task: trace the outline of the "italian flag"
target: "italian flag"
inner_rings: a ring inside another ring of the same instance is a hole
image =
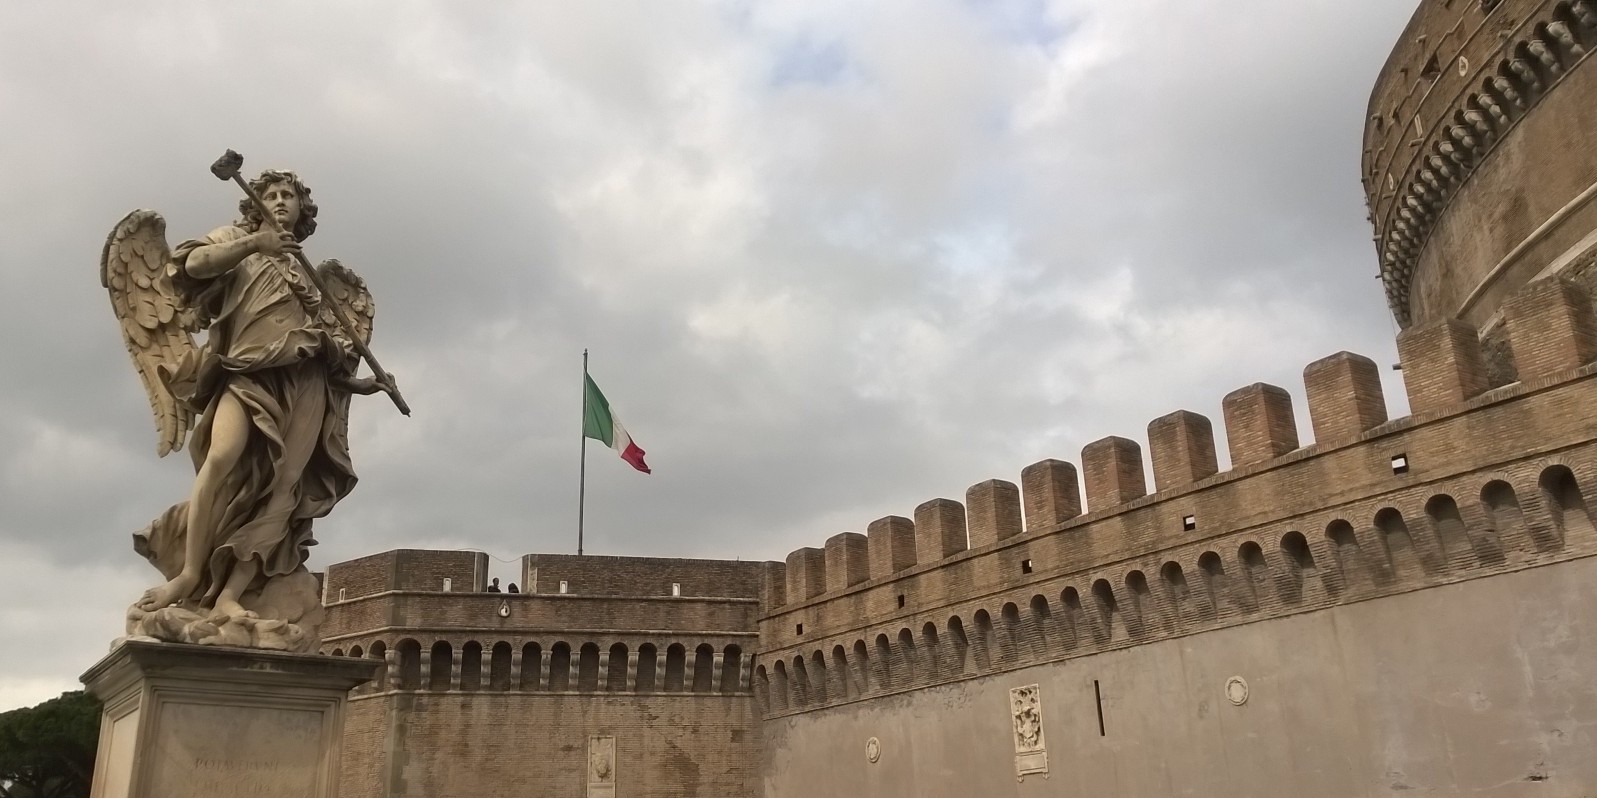
[[[642,473],[652,473],[644,459],[645,453],[632,439],[620,421],[612,412],[608,402],[591,378],[585,374],[585,391],[583,429],[584,437],[600,441],[614,449],[624,461]]]

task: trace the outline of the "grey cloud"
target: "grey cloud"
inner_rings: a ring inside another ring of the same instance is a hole
[[[84,628],[64,644],[42,622],[54,601],[12,591],[0,635],[41,656],[0,663],[0,682],[35,685],[34,695],[0,693],[0,703],[40,699],[95,659],[148,570],[126,547],[127,534],[186,491],[187,459],[154,460],[150,421],[94,272],[102,236],[127,209],[159,208],[175,241],[229,221],[236,196],[204,170],[225,146],[245,152],[248,168],[293,167],[308,179],[324,211],[311,257],[338,257],[370,279],[379,305],[375,346],[418,412],[403,420],[379,399],[359,402],[352,434],[360,487],[318,530],[317,565],[397,546],[472,546],[506,559],[527,551],[570,551],[574,541],[580,350],[592,348],[595,375],[657,471],[638,476],[597,444],[589,447],[589,541],[593,552],[766,559],[984,480],[1048,456],[1075,459],[1084,442],[1111,433],[1140,437],[1148,419],[1182,406],[1214,416],[1225,391],[1261,379],[1294,388],[1307,361],[1343,348],[1393,358],[1356,176],[1364,96],[1409,11],[1389,2],[1276,4],[1253,0],[1210,9],[1141,0],[1082,0],[1068,3],[819,3],[269,6],[0,4],[0,100],[9,128],[0,141],[0,252],[7,279],[0,334],[10,342],[0,397],[0,570],[93,586],[72,618]]]

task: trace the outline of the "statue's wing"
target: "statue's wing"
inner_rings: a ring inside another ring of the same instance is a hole
[[[349,344],[332,309],[327,303],[337,303],[354,323],[356,332],[362,343],[369,343],[372,334],[375,308],[372,296],[364,280],[337,260],[326,260],[318,266],[317,273],[325,289],[323,300],[322,322],[338,338]]]
[[[158,455],[163,456],[182,448],[193,420],[193,411],[173,394],[168,378],[193,360],[198,352],[191,333],[195,317],[165,272],[171,255],[165,239],[165,221],[159,214],[148,210],[135,210],[122,219],[108,236],[101,258],[101,281],[107,289],[126,345],[143,384],[154,413],[158,434]]]

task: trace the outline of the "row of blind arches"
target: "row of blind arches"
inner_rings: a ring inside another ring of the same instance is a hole
[[[518,652],[512,643],[500,640],[487,650],[476,640],[460,646],[458,659],[452,643],[440,639],[424,652],[419,641],[406,637],[389,649],[385,641],[374,641],[366,651],[359,645],[331,650],[333,656],[367,657],[384,662],[376,678],[356,692],[395,690],[521,692],[737,693],[747,691],[746,657],[739,645],[729,644],[718,650],[707,642],[690,651],[682,643],[669,644],[663,651],[650,642],[640,645],[634,653],[625,643],[614,643],[606,649],[589,641],[573,651],[571,644],[560,640],[545,650],[540,642],[526,642]]]
[[[1318,543],[1296,530],[1284,533],[1271,554],[1256,540],[1239,545],[1231,570],[1215,550],[1199,555],[1193,581],[1179,562],[1167,561],[1158,571],[1156,588],[1142,570],[1130,570],[1118,591],[1107,578],[1094,580],[1086,598],[1072,585],[1056,596],[1033,595],[1024,613],[1014,601],[1003,605],[996,623],[986,608],[974,611],[971,631],[957,613],[941,627],[925,622],[918,637],[907,626],[892,636],[880,632],[869,645],[864,639],[775,660],[762,659],[754,674],[756,694],[767,712],[780,712],[953,679],[1125,642],[1174,634],[1274,607],[1327,603],[1419,585],[1450,572],[1503,565],[1512,556],[1557,552],[1573,537],[1591,541],[1597,530],[1571,469],[1558,464],[1543,470],[1538,483],[1540,501],[1528,517],[1513,486],[1497,479],[1482,487],[1478,508],[1464,509],[1447,493],[1433,495],[1424,506],[1425,523],[1411,526],[1397,508],[1382,508],[1362,533],[1345,520],[1331,521]]]

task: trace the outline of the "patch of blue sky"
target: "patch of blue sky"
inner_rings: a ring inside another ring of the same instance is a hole
[[[946,231],[935,236],[933,246],[935,260],[945,273],[954,278],[968,278],[980,275],[1005,272],[1014,267],[1016,255],[1016,233],[1010,225],[999,219],[974,220],[960,229]]]
[[[996,33],[1005,40],[1051,50],[1069,36],[1079,24],[1073,20],[1060,17],[1050,10],[1048,0],[962,0],[966,7],[989,24]]]
[[[850,56],[843,42],[836,40],[822,40],[806,35],[799,35],[776,44],[769,80],[771,85],[778,88],[802,85],[829,86],[844,82],[853,71]]]

